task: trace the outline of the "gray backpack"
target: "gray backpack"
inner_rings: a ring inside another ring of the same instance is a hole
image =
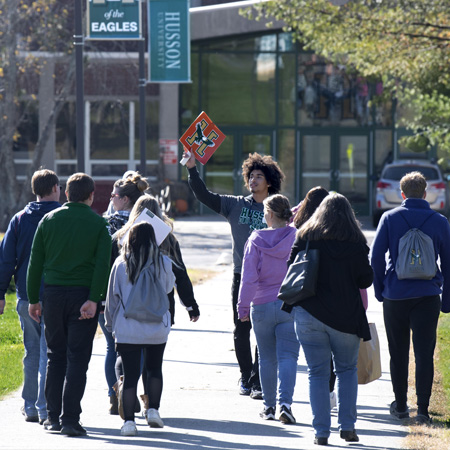
[[[413,279],[430,280],[435,277],[437,270],[435,252],[433,240],[426,234],[419,229],[428,219],[435,214],[430,214],[419,227],[415,228],[411,227],[405,217],[400,213],[403,218],[410,228],[401,238],[399,242],[398,252],[398,256],[395,267],[396,274],[399,280],[408,279]]]

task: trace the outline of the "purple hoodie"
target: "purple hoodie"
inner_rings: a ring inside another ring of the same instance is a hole
[[[276,301],[278,292],[281,284],[287,272],[287,262],[295,239],[296,229],[287,225],[286,227],[274,229],[266,229],[255,231],[251,234],[244,248],[243,267],[238,303],[237,307],[239,320],[243,317],[249,316],[251,303],[256,304],[263,304]]]

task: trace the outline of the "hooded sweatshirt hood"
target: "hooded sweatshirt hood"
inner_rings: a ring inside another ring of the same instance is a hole
[[[265,229],[256,231],[250,236],[249,240],[251,240],[253,245],[264,255],[269,255],[274,258],[286,260],[288,259],[295,238],[296,228],[285,226],[287,227],[272,229]]]

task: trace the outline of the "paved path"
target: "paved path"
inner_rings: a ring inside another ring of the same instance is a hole
[[[160,411],[166,428],[152,431],[141,416],[137,415],[138,436],[130,438],[120,436],[121,418],[107,414],[109,404],[103,370],[105,342],[102,336],[96,339],[89,370],[87,388],[82,404],[83,411],[81,419],[88,432],[88,437],[72,438],[46,432],[37,424],[25,422],[20,412],[21,400],[19,391],[0,403],[1,431],[0,449],[38,449],[53,450],[68,449],[134,449],[138,448],[180,450],[238,450],[319,449],[313,444],[314,434],[311,425],[311,413],[308,397],[308,383],[303,353],[299,359],[297,383],[292,409],[298,423],[294,425],[284,425],[276,421],[263,421],[258,414],[262,408],[262,402],[238,395],[238,383],[239,373],[233,349],[230,292],[232,274],[231,265],[215,266],[215,261],[230,249],[229,228],[228,223],[218,220],[199,220],[193,219],[176,221],[176,229],[187,265],[191,267],[215,268],[218,272],[216,278],[194,288],[201,312],[201,319],[196,323],[191,323],[182,308],[177,308],[176,324],[170,334],[164,361],[164,389]],[[389,416],[388,407],[393,398],[388,369],[388,354],[380,304],[373,298],[373,292],[369,291],[369,319],[377,324],[381,345],[383,375],[381,379],[359,388],[357,429],[361,443],[347,444],[338,437],[336,413],[332,414],[332,434],[329,440],[329,449],[346,448],[373,450],[402,449],[402,441],[407,432],[406,428]],[[206,237],[214,229],[214,238]]]

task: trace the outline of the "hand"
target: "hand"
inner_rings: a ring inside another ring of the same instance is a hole
[[[194,156],[193,153],[194,152],[190,152],[191,155],[185,164],[188,169],[195,167],[196,163],[194,162],[196,161]],[[189,151],[186,147],[183,147],[184,152],[183,153],[183,159],[185,156],[186,158]]]
[[[35,303],[37,304],[29,304],[28,311],[31,318],[38,323],[40,323],[40,319],[42,312],[40,303]]]
[[[250,321],[250,319],[248,315],[246,316],[244,316],[241,318],[240,319],[241,322],[245,322]]]
[[[0,299],[0,314],[1,316],[4,312],[5,304],[5,302],[6,304],[5,299]]]
[[[97,303],[90,300],[88,300],[81,306],[80,311],[81,316],[80,314],[79,320],[87,319],[91,319],[95,316],[97,309]]]
[[[190,317],[190,321],[193,322],[197,322],[200,316],[192,316],[194,317]]]

